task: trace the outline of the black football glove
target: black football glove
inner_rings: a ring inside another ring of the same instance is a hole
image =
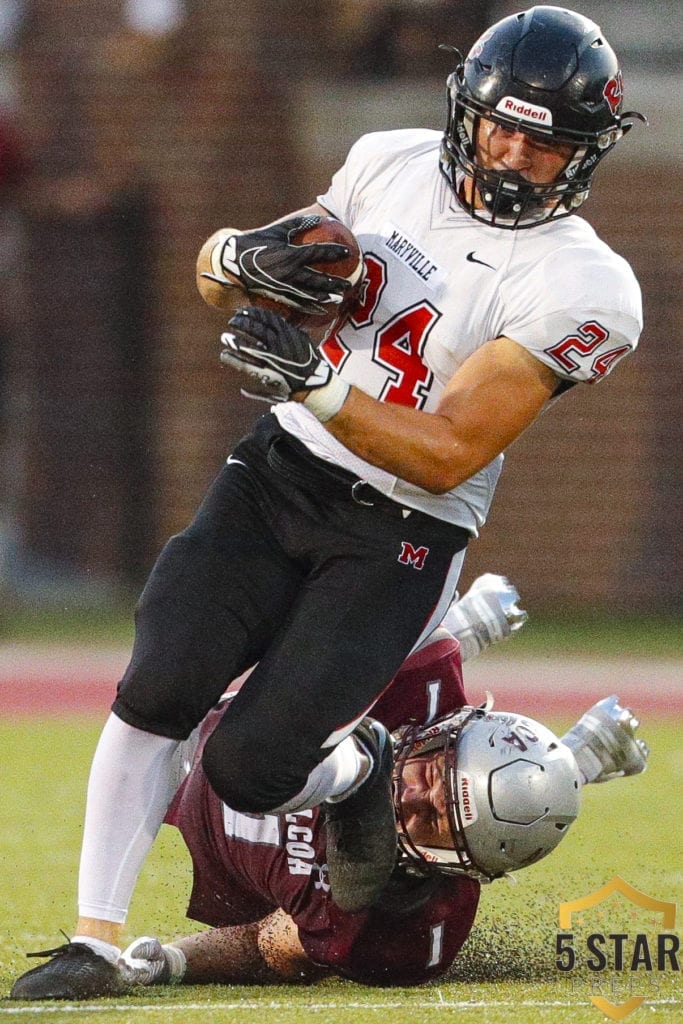
[[[340,306],[353,285],[344,278],[330,275],[311,268],[310,264],[334,262],[348,256],[351,252],[347,246],[335,243],[295,244],[291,239],[299,232],[316,226],[324,218],[315,215],[297,217],[266,227],[242,233],[236,232],[226,237],[220,257],[221,267],[240,281],[245,292],[266,296],[306,313],[316,315],[329,315],[330,307]],[[221,283],[226,282],[211,274],[202,274]]]
[[[257,307],[247,307],[237,311],[228,323],[229,330],[221,335],[222,351],[220,357],[222,363],[239,371],[248,378],[248,383],[241,392],[248,397],[275,402],[289,401],[294,393],[321,388],[329,382],[333,371],[315,349],[308,334],[289,323],[275,312]]]

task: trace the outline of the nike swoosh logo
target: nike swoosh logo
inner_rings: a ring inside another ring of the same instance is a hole
[[[240,460],[233,457],[234,456],[229,456],[226,461],[226,465],[239,465],[243,466],[248,469],[247,464]]]
[[[477,263],[495,271],[497,268],[494,267],[486,262],[476,258],[475,251],[472,251],[467,254],[466,259],[468,262]]]

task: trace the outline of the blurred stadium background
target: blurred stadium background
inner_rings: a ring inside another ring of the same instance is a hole
[[[203,306],[194,286],[194,258],[204,238],[220,225],[255,226],[307,203],[323,190],[355,136],[369,129],[417,125],[441,128],[445,117],[445,79],[454,59],[436,48],[443,41],[467,50],[486,24],[526,5],[473,0],[171,0],[69,0],[1,0],[0,10],[0,268],[0,593],[5,609],[104,609],[136,594],[166,536],[185,525],[226,453],[261,410],[243,399],[217,362],[220,316]],[[679,563],[681,529],[680,280],[681,192],[680,44],[674,0],[615,2],[574,0],[570,5],[598,21],[623,60],[627,107],[648,114],[650,129],[635,129],[600,170],[585,216],[633,265],[644,289],[646,325],[639,352],[597,389],[577,388],[513,447],[489,524],[471,550],[463,583],[488,570],[509,574],[536,614],[673,615],[680,609]]]

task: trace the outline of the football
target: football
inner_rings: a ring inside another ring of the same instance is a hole
[[[332,217],[324,217],[318,225],[300,232],[293,237],[296,244],[328,243],[336,243],[344,245],[351,250],[349,257],[331,263],[311,264],[312,268],[350,281],[353,287],[341,307],[331,307],[329,316],[315,316],[297,311],[283,304],[273,304],[286,319],[307,331],[314,341],[321,342],[333,326],[340,327],[352,312],[358,301],[363,277],[364,265],[361,251],[355,236],[343,223]]]
[[[355,236],[343,223],[332,217],[323,217],[318,225],[300,231],[292,237],[297,245],[317,243],[336,243],[344,245],[351,250],[349,256],[332,263],[311,264],[312,268],[334,276],[342,277],[350,281],[353,287],[341,306],[330,305],[328,314],[316,315],[299,311],[284,303],[253,293],[247,296],[242,290],[242,303],[274,310],[290,322],[306,331],[317,345],[329,334],[332,328],[341,326],[348,318],[357,304],[363,279],[364,264],[362,254]]]
[[[321,243],[325,244],[336,243],[348,247],[351,251],[348,257],[331,263],[311,264],[312,267],[332,275],[345,278],[355,284],[357,283],[362,271],[362,263],[359,245],[353,233],[341,222],[333,217],[323,217],[319,224],[299,232],[293,236],[293,241],[298,245]]]

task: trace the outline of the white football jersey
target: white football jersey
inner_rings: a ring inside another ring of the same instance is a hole
[[[349,227],[357,237],[367,264],[361,305],[341,331],[326,338],[321,350],[343,379],[377,399],[406,405],[428,412],[435,410],[448,381],[467,357],[488,341],[504,335],[520,344],[567,381],[598,381],[636,346],[642,323],[640,288],[628,264],[599,239],[587,222],[575,216],[522,231],[500,229],[476,222],[460,206],[439,169],[440,132],[428,130],[402,130],[364,135],[352,148],[346,161],[318,202]],[[446,495],[433,495],[365,462],[338,442],[301,403],[288,403],[273,408],[281,424],[305,443],[315,455],[344,467],[397,501],[476,532],[485,521],[502,465],[502,455]]]

